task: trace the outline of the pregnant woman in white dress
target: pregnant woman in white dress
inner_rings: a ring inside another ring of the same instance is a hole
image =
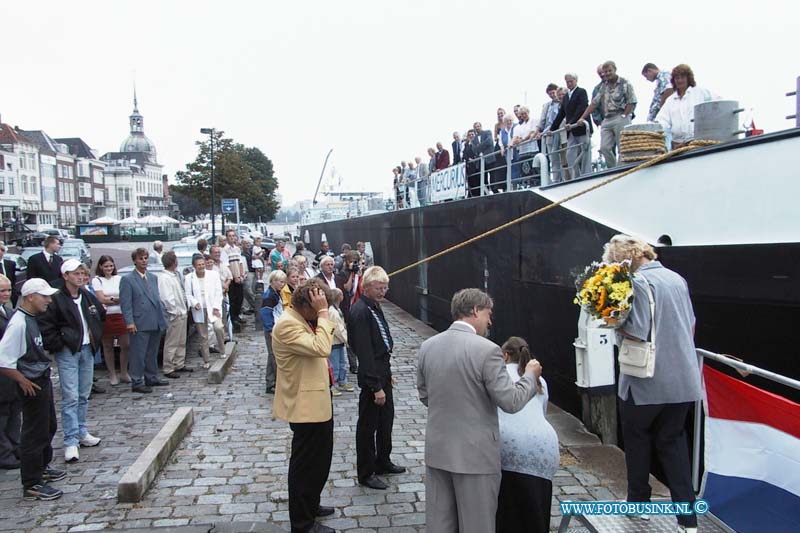
[[[549,394],[544,378],[539,378],[537,393],[522,410],[512,415],[498,409],[501,446],[501,460],[502,476],[496,520],[496,533],[548,533],[550,524],[550,512],[552,493],[552,480],[559,466],[560,459],[557,433],[545,418]],[[520,372],[532,357],[527,342],[519,337],[511,337],[502,346],[507,371],[514,382],[521,378]]]

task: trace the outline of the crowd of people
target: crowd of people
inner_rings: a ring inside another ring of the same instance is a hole
[[[209,247],[205,240],[198,241],[198,252],[193,255],[191,272],[180,272],[175,251],[163,251],[163,244],[155,241],[152,253],[164,269],[158,276],[148,270],[151,252],[137,247],[130,256],[135,268],[127,275],[119,275],[113,257],[101,255],[94,272],[78,260],[59,257],[60,239],[52,236],[45,239],[42,251],[29,257],[26,281],[17,296],[11,277],[0,273],[0,469],[20,469],[25,500],[54,500],[63,494],[49,483],[65,478],[66,472],[50,466],[53,457],[52,440],[58,430],[50,378],[51,362],[58,368],[64,459],[68,464],[80,460],[80,447],[97,447],[102,439],[89,433],[87,423],[91,395],[108,392],[95,384],[94,364],[104,360],[112,388],[128,383],[133,393],[148,394],[195,369],[187,365],[187,356],[201,355],[203,368],[209,369],[212,352],[225,358],[225,345],[241,327],[242,302],[249,301],[251,315],[258,309],[254,295],[257,261],[266,252],[246,240],[240,243],[234,230],[228,230],[221,242]],[[163,366],[159,370],[158,353],[163,352]],[[17,308],[12,307],[13,296],[17,297]]]
[[[491,131],[484,129],[481,122],[476,122],[465,132],[453,131],[450,152],[438,141],[435,148],[427,148],[427,159],[418,156],[404,161],[392,169],[395,202],[397,209],[424,206],[430,202],[430,174],[464,161],[468,197],[508,190],[509,177],[512,189],[539,184],[540,169],[525,162],[541,153],[545,153],[551,183],[557,183],[589,174],[593,168],[612,168],[617,166],[621,132],[635,117],[637,98],[631,83],[617,74],[616,63],[608,60],[596,68],[600,81],[593,87],[590,98],[586,90],[578,85],[578,75],[570,72],[564,75],[564,86],[549,82],[545,89],[547,97],[536,117],[526,105],[515,105],[511,115],[502,107],[497,108],[497,120]],[[695,105],[715,98],[710,91],[696,86],[694,74],[688,65],[679,64],[670,71],[661,70],[653,63],[645,63],[641,73],[647,81],[654,83],[654,91],[645,120],[660,124],[666,132],[668,148],[677,148],[693,139],[693,114]],[[598,163],[592,161],[591,140],[595,127],[601,129]]]
[[[228,231],[224,247],[199,242],[190,274],[179,272],[175,252],[158,250],[165,272],[157,277],[147,270],[150,252],[140,247],[131,253],[135,269],[120,277],[110,256],[100,257],[95,277],[77,260],[62,261],[51,241],[39,258],[47,270],[23,284],[16,310],[11,308],[12,284],[0,273],[0,468],[20,468],[24,499],[53,501],[63,494],[50,483],[66,478],[66,472],[51,466],[57,423],[50,372],[53,360],[58,367],[65,462],[79,461],[79,447],[99,446],[101,438],[88,433],[87,420],[95,357],[104,350],[112,385],[129,381],[134,392],[147,393],[169,382],[158,373],[159,340],[165,333],[163,377],[175,379],[192,370],[186,365],[187,345],[200,354],[207,367],[212,343],[224,354],[227,321],[237,315],[233,286],[246,284],[251,272],[256,290],[263,274],[266,284],[257,319],[266,341],[266,393],[273,394],[272,415],[288,422],[293,433],[288,473],[289,511],[292,531],[333,532],[315,519],[336,512],[319,501],[330,471],[334,442],[333,397],[358,391],[358,416],[355,433],[357,482],[367,488],[386,491],[390,476],[407,470],[391,459],[396,381],[392,371],[393,336],[383,303],[389,289],[389,277],[362,244],[342,244],[337,256],[324,241],[315,255],[300,242],[292,255],[282,240],[268,256]],[[527,340],[512,336],[500,347],[486,338],[495,303],[483,290],[469,288],[458,291],[451,299],[452,326],[422,343],[417,356],[416,383],[419,399],[428,409],[425,450],[426,525],[429,532],[548,532],[553,478],[559,465],[558,435],[545,418],[549,389]],[[691,405],[703,395],[693,341],[694,316],[685,280],[659,263],[653,249],[643,241],[620,234],[605,245],[603,261],[630,261],[634,272],[634,306],[618,334],[641,343],[658,339],[658,363],[651,379],[620,373],[619,390],[628,480],[628,502],[649,502],[651,450],[655,450],[664,468],[673,501],[694,502],[684,426]],[[678,516],[680,531],[697,531],[696,515]],[[121,366],[117,375],[112,340],[118,340]],[[356,374],[356,386],[350,383],[348,373]]]
[[[560,462],[558,436],[545,417],[549,392],[541,367],[525,338],[511,337],[500,347],[486,338],[495,302],[482,290],[469,288],[458,291],[451,300],[452,326],[421,344],[417,360],[417,387],[419,399],[428,409],[425,450],[426,527],[430,532],[549,532],[553,479]],[[314,519],[334,513],[333,508],[320,505],[320,495],[329,474],[333,447],[333,414],[331,392],[340,378],[344,357],[336,350],[346,345],[357,354],[359,399],[356,435],[356,475],[360,484],[379,491],[388,488],[388,475],[406,471],[391,460],[395,381],[392,371],[393,337],[382,304],[389,287],[389,277],[379,265],[359,270],[359,281],[345,288],[350,262],[346,259],[344,273],[336,270],[336,261],[327,255],[321,259],[323,274],[304,280],[298,276],[287,300],[279,298],[285,286],[277,282],[265,297],[265,307],[273,316],[267,342],[275,371],[273,416],[289,422],[293,435],[289,473],[289,509],[292,531],[334,531]],[[650,245],[631,237],[618,235],[605,246],[604,261],[631,261],[635,277],[633,310],[618,335],[641,342],[658,338],[659,360],[654,377],[649,379],[620,374],[619,386],[630,502],[650,502],[649,474],[652,448],[666,468],[667,482],[674,502],[694,502],[684,426],[690,405],[701,397],[700,374],[692,340],[694,317],[685,280],[661,265]],[[695,515],[678,516],[679,531],[695,533],[698,522]],[[288,275],[276,270],[270,277],[282,282]],[[655,292],[655,313],[647,302]],[[632,515],[633,519],[648,520],[646,515]],[[276,307],[281,318],[273,320]],[[346,301],[350,309],[341,314]]]

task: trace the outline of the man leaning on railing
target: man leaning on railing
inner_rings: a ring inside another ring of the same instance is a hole
[[[515,127],[511,145],[517,148],[518,160],[517,164],[520,169],[519,174],[522,175],[522,166],[526,160],[532,159],[538,151],[538,146],[533,140],[535,132],[535,126],[533,122],[530,118],[530,112],[528,106],[520,106],[519,111],[519,116],[520,122]],[[527,177],[525,181],[521,182],[521,186],[528,186]]]
[[[535,129],[534,139],[540,140],[543,132],[554,130],[555,119],[559,113],[560,103],[557,96],[558,85],[551,83],[546,86],[546,92],[549,98],[543,105],[539,121]],[[551,135],[540,141],[543,153],[549,153],[552,166],[552,182],[561,182],[560,135]]]
[[[563,99],[557,116],[554,121],[558,123],[565,122],[568,136],[567,143],[567,161],[572,179],[591,173],[591,125],[588,121],[575,127],[570,126],[577,123],[588,106],[588,98],[586,90],[577,86],[578,78],[575,73],[567,73],[564,77],[568,92]]]

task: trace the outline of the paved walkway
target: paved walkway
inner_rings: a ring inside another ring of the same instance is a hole
[[[90,405],[90,432],[104,439],[99,447],[81,449],[81,462],[65,466],[70,476],[56,484],[66,492],[57,502],[22,502],[18,471],[0,471],[0,531],[63,532],[253,521],[273,521],[289,530],[286,481],[291,434],[286,423],[270,418],[272,397],[264,394],[265,351],[263,335],[250,327],[239,339],[239,355],[231,373],[221,385],[206,384],[206,371],[199,369],[150,395],[135,395],[126,387],[108,387],[108,394],[94,396]],[[407,474],[390,477],[391,487],[385,492],[360,487],[355,481],[355,429],[358,394],[350,393],[335,399],[335,445],[331,473],[322,498],[324,504],[336,506],[336,514],[324,523],[343,532],[420,532],[425,530],[424,453],[425,409],[418,400],[415,385],[415,356],[420,342],[436,332],[390,304],[385,307],[396,343],[393,367],[398,383],[395,395],[394,461],[409,468]],[[558,500],[618,499],[624,496],[622,453],[617,448],[600,445],[595,437],[585,432],[575,418],[554,407],[549,417],[558,431],[562,445],[562,469],[555,475],[552,528],[558,528]],[[196,424],[140,504],[119,504],[116,500],[116,482],[178,406],[193,406]],[[60,430],[55,440],[57,467],[64,466]],[[99,372],[102,385],[107,385],[104,373]],[[189,362],[199,366],[199,357]]]

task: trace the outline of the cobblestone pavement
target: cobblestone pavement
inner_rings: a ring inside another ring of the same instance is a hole
[[[89,431],[104,440],[97,448],[82,448],[80,462],[64,466],[60,430],[55,439],[55,466],[67,468],[70,476],[57,484],[66,494],[56,502],[22,502],[18,471],[0,471],[0,531],[58,532],[217,523],[235,521],[271,521],[289,529],[286,480],[291,434],[285,422],[271,419],[271,397],[264,394],[265,351],[263,335],[249,326],[239,338],[239,355],[231,373],[221,385],[206,384],[206,372],[200,368],[150,395],[134,395],[127,386],[109,387],[107,394],[95,396],[90,403]],[[435,332],[390,304],[385,307],[396,343],[393,367],[398,383],[395,395],[394,461],[409,468],[406,474],[389,477],[391,487],[384,492],[358,486],[355,479],[355,430],[358,394],[349,392],[335,399],[335,447],[329,481],[322,496],[323,504],[336,506],[336,514],[323,522],[340,531],[424,532],[425,494],[423,480],[425,409],[418,400],[415,387],[415,355],[420,342]],[[140,504],[119,504],[116,500],[116,482],[178,406],[193,406],[196,423]],[[614,499],[624,496],[619,487],[610,486],[582,468],[579,458],[563,448],[562,465],[554,481],[553,527],[557,527],[557,499]],[[97,371],[103,385],[107,385],[104,372]],[[189,361],[199,368],[199,357]],[[557,410],[555,416],[566,416]]]

